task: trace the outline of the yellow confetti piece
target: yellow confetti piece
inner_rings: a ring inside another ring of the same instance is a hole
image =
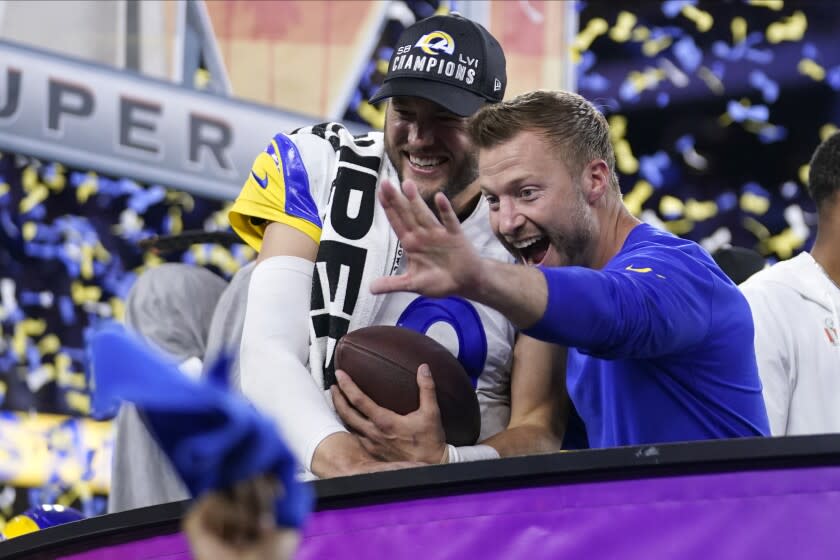
[[[698,222],[706,220],[715,216],[718,214],[718,205],[713,201],[698,201],[694,199],[688,199],[685,204],[685,216],[689,219]]]
[[[36,237],[37,233],[38,227],[35,222],[28,221],[23,224],[22,230],[22,234],[25,241],[30,241]]]
[[[800,167],[798,173],[798,177],[801,184],[808,185],[809,181],[809,176],[810,166],[809,164],[805,164]]]
[[[698,75],[712,92],[717,95],[723,95],[725,91],[725,88],[722,82],[709,68],[703,66],[698,69]]]
[[[802,59],[797,66],[797,68],[800,73],[809,77],[816,81],[822,81],[825,77],[825,71],[823,67],[811,59]]]
[[[177,204],[183,208],[187,212],[191,212],[194,208],[194,198],[188,193],[181,191],[167,191],[165,198],[166,202],[172,204]]]
[[[362,118],[376,130],[382,130],[384,127],[386,109],[386,105],[382,104],[377,107],[363,100],[359,105],[357,112],[361,118]]]
[[[633,154],[629,143],[626,139],[621,139],[614,143],[614,149],[616,157],[616,165],[620,172],[624,174],[632,174],[637,172],[640,164]]]
[[[97,241],[94,247],[93,252],[94,257],[97,261],[105,263],[110,262],[111,258],[110,254],[101,243]]]
[[[180,234],[183,230],[183,223],[181,210],[177,206],[173,206],[168,208],[169,224],[169,233],[173,235]]]
[[[49,195],[48,189],[43,185],[39,185],[32,189],[30,193],[22,199],[19,204],[19,211],[23,214],[29,212],[36,206],[45,200]]]
[[[587,27],[580,31],[573,41],[572,48],[571,46],[574,61],[579,61],[580,53],[589,49],[592,43],[601,35],[608,31],[609,25],[605,19],[601,18],[594,18],[587,23]]]
[[[733,43],[740,43],[746,38],[748,26],[747,25],[747,21],[742,17],[738,16],[733,19],[730,26],[733,37]]]
[[[24,333],[28,336],[32,336],[37,337],[43,335],[46,329],[46,321],[42,319],[25,319],[18,324]]]
[[[804,13],[797,10],[794,14],[777,22],[770,24],[766,31],[766,36],[768,41],[773,44],[779,43],[783,41],[790,41],[794,42],[802,39],[807,28],[807,19]]]
[[[768,210],[770,205],[770,200],[766,197],[757,195],[756,193],[746,192],[741,195],[739,202],[741,210],[743,210],[754,214],[761,215],[765,214]]]
[[[83,279],[88,280],[93,279],[93,255],[94,251],[92,246],[88,244],[82,244],[80,252],[80,274]]]
[[[636,42],[646,41],[651,35],[649,28],[641,26],[635,28],[632,33],[632,40]]]
[[[209,71],[203,68],[199,68],[194,75],[194,88],[201,90],[206,89],[209,84],[211,79],[211,75]]]
[[[742,220],[742,224],[745,229],[753,234],[757,239],[761,240],[767,238],[770,234],[769,229],[753,217],[747,216]]]
[[[665,78],[665,71],[659,68],[646,68],[644,72],[632,71],[628,74],[627,80],[631,83],[636,93],[640,93],[648,89],[655,89],[660,82]]]
[[[60,193],[66,185],[66,169],[60,164],[55,163],[53,168],[54,172],[51,177],[45,178],[44,183],[53,193]]]
[[[794,251],[800,248],[806,240],[791,228],[787,228],[779,234],[771,237],[763,241],[762,245],[767,252],[774,252],[783,260],[789,259],[793,255]]]
[[[7,385],[5,381],[0,380],[0,396],[5,396],[7,392]]]
[[[125,304],[123,300],[116,297],[112,297],[109,301],[114,319],[120,322],[123,322],[125,317]]]
[[[641,216],[644,204],[654,192],[653,186],[647,181],[643,180],[638,180],[632,189],[623,196],[623,201],[625,206],[631,214],[637,217]]]
[[[664,195],[660,201],[659,208],[660,214],[664,216],[680,216],[683,214],[684,206],[683,202],[679,199],[670,195]]]
[[[87,388],[86,378],[84,373],[71,371],[64,369],[66,370],[58,370],[56,377],[56,383],[63,388],[72,388],[81,391],[85,391]]]
[[[614,141],[620,140],[626,135],[627,127],[627,118],[621,115],[611,115],[608,119],[610,137]]]
[[[644,42],[642,46],[642,51],[645,56],[651,57],[655,56],[667,48],[673,43],[673,39],[667,35],[654,40],[649,40]]]
[[[39,341],[37,345],[39,351],[42,355],[55,353],[59,350],[61,345],[60,340],[55,334],[48,334]]]
[[[633,28],[637,21],[637,17],[633,14],[627,11],[623,11],[618,14],[615,26],[609,31],[609,37],[614,41],[620,43],[626,42],[630,39]]]
[[[672,233],[676,235],[684,235],[688,233],[693,229],[695,225],[693,221],[685,219],[666,221],[664,224],[667,230]]]
[[[146,252],[144,255],[144,266],[147,268],[153,268],[159,266],[164,262],[162,258],[155,254],[151,252]]]
[[[208,257],[204,245],[192,245],[189,250],[192,255],[194,260],[197,265],[203,266],[208,263]]]
[[[40,186],[37,170],[34,166],[30,165],[25,167],[21,175],[21,185],[25,193],[29,193],[37,187]]]
[[[98,302],[102,296],[101,288],[97,286],[84,286],[81,282],[75,281],[71,285],[71,298],[77,305],[81,305],[85,303]]]
[[[68,406],[71,410],[77,411],[88,416],[90,414],[91,406],[90,396],[85,393],[77,391],[69,391],[64,395]]]
[[[2,196],[9,192],[10,188],[9,184],[5,182],[0,182],[0,196]]]
[[[389,65],[389,61],[384,59],[382,60],[377,61],[376,66],[376,71],[381,74],[387,74]]]
[[[820,128],[818,134],[821,142],[825,141],[839,130],[837,125],[835,125],[832,123],[827,123]]]
[[[83,204],[93,195],[98,192],[98,175],[90,171],[86,176],[83,182],[78,185],[76,192],[76,198],[78,203]]]
[[[239,263],[234,259],[229,250],[221,246],[215,245],[211,248],[210,257],[210,262],[227,274],[233,274],[239,269]]]
[[[690,4],[685,4],[682,9],[681,12],[684,16],[695,23],[698,31],[705,32],[712,28],[714,20],[712,16],[707,12],[701,10]]]
[[[254,249],[247,245],[241,245],[241,255],[244,261],[248,262],[252,260],[257,256],[257,252]]]
[[[770,9],[774,11],[780,11],[784,6],[784,0],[748,0],[748,4],[759,7],[764,7]]]

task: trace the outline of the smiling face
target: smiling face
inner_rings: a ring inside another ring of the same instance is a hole
[[[387,155],[397,171],[400,182],[410,178],[415,182],[422,197],[429,203],[436,192],[443,192],[452,200],[474,182],[477,176],[477,162],[476,151],[469,139],[466,126],[467,119],[453,114],[435,103],[416,97],[393,97],[388,105],[385,128],[385,147]]]
[[[480,186],[490,206],[490,218],[493,231],[513,255],[527,265],[564,266],[573,265],[590,266],[598,236],[598,222],[595,211],[582,186],[583,177],[573,177],[556,152],[539,134],[524,130],[509,140],[480,151]]]

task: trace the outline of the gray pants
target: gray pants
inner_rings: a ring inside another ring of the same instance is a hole
[[[194,357],[201,359],[206,369],[221,352],[232,353],[231,388],[239,388],[239,363],[238,354],[246,307],[249,279],[255,263],[248,264],[235,274],[229,283],[204,268],[175,263],[168,263],[141,274],[127,297],[125,321],[128,327],[177,360],[184,361]],[[190,494],[149,432],[136,409],[131,404],[123,404],[116,419],[116,434],[113,453],[108,511],[113,512],[187,499]]]

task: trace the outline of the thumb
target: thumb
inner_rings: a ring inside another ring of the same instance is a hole
[[[433,411],[439,415],[439,409],[436,394],[434,380],[430,369],[428,365],[424,363],[418,368],[417,377],[417,382],[419,390],[419,410]]]

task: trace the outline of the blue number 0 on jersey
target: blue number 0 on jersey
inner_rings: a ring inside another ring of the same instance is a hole
[[[411,302],[398,319],[397,326],[408,328],[424,334],[436,323],[444,322],[451,326],[456,333],[459,346],[457,358],[463,366],[471,379],[474,387],[477,386],[478,378],[483,371],[487,355],[487,338],[479,314],[470,302],[459,297],[433,298],[421,296]]]

